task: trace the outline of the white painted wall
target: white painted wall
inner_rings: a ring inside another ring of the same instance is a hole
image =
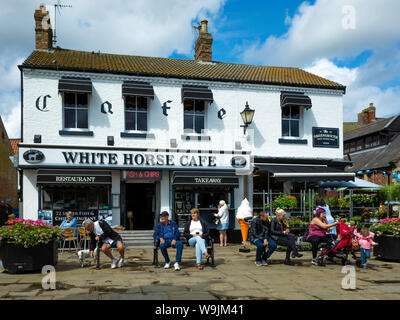
[[[115,146],[132,147],[170,148],[170,138],[176,138],[179,148],[215,150],[234,150],[236,141],[242,141],[243,150],[251,151],[254,156],[277,157],[343,159],[343,149],[312,148],[312,126],[340,128],[341,141],[343,136],[342,129],[343,115],[342,94],[338,91],[314,89],[288,88],[273,86],[251,85],[228,83],[189,81],[173,79],[146,78],[106,75],[41,71],[35,70],[30,72],[24,70],[24,99],[23,122],[24,143],[33,143],[34,134],[42,134],[42,144],[97,146],[107,146],[107,136],[114,136]],[[89,130],[94,132],[94,137],[60,136],[58,131],[62,129],[62,98],[58,91],[58,81],[63,75],[91,77],[93,85],[93,93],[90,98],[89,113]],[[155,134],[155,139],[121,138],[120,133],[124,131],[124,105],[121,87],[123,80],[140,80],[152,83],[156,97],[150,103],[148,119],[148,132]],[[183,133],[183,105],[181,101],[181,87],[183,83],[206,85],[213,91],[214,102],[207,107],[205,134],[211,136],[211,141],[185,141],[180,138]],[[298,90],[310,96],[313,105],[311,109],[304,112],[301,127],[301,139],[308,139],[308,145],[278,144],[281,137],[281,119],[280,90]],[[241,114],[247,100],[255,112],[253,123],[249,128],[247,139],[243,134]],[[35,103],[37,97],[48,94],[52,97],[48,101],[47,112],[36,110]],[[101,103],[106,101],[112,103],[113,115],[100,113]],[[166,100],[172,100],[167,116],[163,116],[161,106]],[[217,117],[217,113],[222,107],[228,112],[222,121]]]
[[[23,172],[23,215],[21,218],[25,219],[29,219],[36,220],[38,217],[38,187],[36,186],[37,172],[36,170],[31,170],[25,169]]]
[[[112,182],[111,193],[120,195],[121,171],[117,170],[113,170],[112,173]],[[112,220],[112,225],[120,225],[121,220],[120,217],[120,206],[119,204],[119,208],[112,208],[112,215],[113,213]],[[111,207],[113,204],[113,200],[111,197]],[[120,202],[121,200],[121,195],[120,197]]]

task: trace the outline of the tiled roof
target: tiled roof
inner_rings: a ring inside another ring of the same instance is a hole
[[[360,152],[354,154],[350,154],[351,159],[353,166],[346,168],[346,171],[351,172],[364,171],[362,170],[372,169],[387,168],[391,166],[391,162],[398,160],[400,153],[400,134],[398,134],[389,144],[383,147],[373,149]]]
[[[381,119],[376,121],[372,123],[367,125],[363,125],[354,129],[346,131],[344,131],[344,141],[352,140],[353,139],[371,134],[382,130],[388,125],[391,120],[395,118],[396,117],[389,117],[391,118]]]
[[[364,125],[357,123],[359,122],[344,122],[343,125],[343,132],[346,133],[348,131],[356,129],[361,127]]]
[[[22,67],[89,72],[100,72],[105,73],[135,75],[139,76],[168,77],[201,80],[252,83],[275,85],[333,89],[345,91],[346,87],[340,84],[328,80],[297,68],[260,66],[219,62],[207,63],[198,62],[191,60],[151,57],[111,54],[79,51],[57,48],[51,51],[33,51],[29,57],[23,62]]]
[[[21,139],[10,139],[10,142],[14,155],[17,155],[18,153],[18,143],[22,142],[21,141]]]

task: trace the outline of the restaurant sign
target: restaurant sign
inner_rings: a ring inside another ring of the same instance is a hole
[[[34,167],[39,168],[89,168],[106,169],[145,170],[143,171],[137,171],[138,175],[132,178],[146,178],[144,175],[146,170],[150,175],[152,170],[175,169],[213,169],[232,170],[237,169],[250,170],[250,154],[245,152],[203,151],[189,151],[185,150],[179,151],[142,149],[144,150],[114,149],[106,149],[70,147],[66,148],[60,147],[39,147],[35,145],[35,150],[28,145],[24,146],[20,144],[19,151],[19,167],[24,168]],[[68,182],[89,182],[93,183],[93,181],[83,181],[91,177],[61,177],[58,179],[68,179]],[[82,181],[73,181],[73,180],[82,179]],[[56,182],[66,182],[64,181],[53,181]]]
[[[156,170],[124,170],[122,174],[123,181],[124,180],[161,180],[162,178],[162,171]]]
[[[313,147],[332,148],[339,148],[339,128],[329,128],[317,127],[313,127],[312,129],[313,141]]]

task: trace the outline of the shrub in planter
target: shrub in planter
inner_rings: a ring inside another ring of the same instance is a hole
[[[371,226],[370,230],[376,234],[375,239],[378,244],[374,250],[374,255],[385,259],[389,259],[400,260],[400,218],[388,218],[384,219],[377,223],[375,223]]]
[[[43,265],[50,264],[55,265],[57,261],[57,240],[62,239],[63,230],[45,223],[39,220],[32,220],[14,219],[7,222],[6,225],[0,228],[0,257],[6,270],[10,272],[25,271],[33,271],[40,270]]]

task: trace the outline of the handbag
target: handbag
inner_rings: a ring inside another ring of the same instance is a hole
[[[214,223],[215,225],[219,225],[220,223],[220,218],[219,217],[215,217]]]

